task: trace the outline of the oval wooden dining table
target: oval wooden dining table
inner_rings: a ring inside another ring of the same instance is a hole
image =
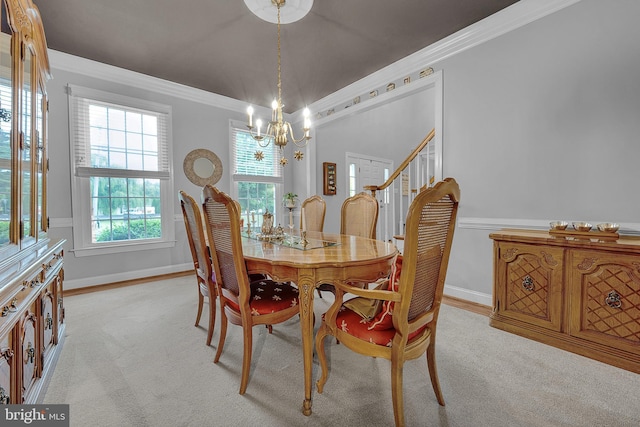
[[[302,412],[306,415],[311,415],[311,408],[313,345],[314,340],[313,333],[314,326],[313,303],[315,287],[322,283],[372,282],[388,275],[394,257],[398,252],[394,244],[372,239],[347,235],[313,232],[307,232],[307,239],[314,244],[321,241],[337,243],[333,245],[303,249],[242,237],[243,253],[249,273],[264,273],[279,281],[290,281],[295,283],[299,290],[301,331],[304,373],[304,398]]]

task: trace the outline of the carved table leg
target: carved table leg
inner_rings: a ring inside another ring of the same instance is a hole
[[[304,385],[305,397],[302,411],[304,415],[310,415],[312,412],[311,405],[313,359],[313,321],[314,317],[313,312],[313,302],[315,286],[315,271],[312,269],[300,269],[298,273],[298,281],[300,304],[300,319],[302,339],[303,362],[304,368]]]

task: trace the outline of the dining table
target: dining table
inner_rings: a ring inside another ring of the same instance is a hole
[[[314,346],[314,316],[313,305],[315,289],[319,285],[325,283],[336,283],[373,282],[388,275],[395,256],[399,252],[393,243],[363,237],[319,232],[306,232],[304,238],[299,234],[279,239],[263,238],[258,235],[248,236],[243,233],[242,246],[248,272],[267,274],[277,281],[291,281],[298,287],[304,375],[304,398],[302,410],[304,415],[311,415],[312,369]]]

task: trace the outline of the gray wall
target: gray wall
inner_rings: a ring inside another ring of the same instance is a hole
[[[445,70],[444,176],[454,176],[461,185],[460,227],[457,231],[447,281],[448,285],[488,294],[492,293],[492,246],[488,236],[490,229],[464,228],[465,217],[486,219],[485,224],[498,223],[536,223],[537,219],[546,227],[547,221],[556,219],[618,222],[635,229],[640,221],[640,201],[636,187],[640,179],[638,136],[640,132],[640,25],[640,2],[633,0],[618,0],[611,2],[584,0],[545,18],[436,64],[436,68]]]
[[[345,159],[347,152],[378,158],[392,160],[396,169],[434,127],[434,113],[433,108],[434,88],[425,88],[412,95],[386,103],[380,104],[373,108],[354,115],[349,115],[317,127],[316,132],[318,174],[316,194],[323,194],[322,162],[336,163],[337,175],[336,195],[323,195],[327,205],[324,231],[337,233],[340,229],[340,212],[343,201],[348,197],[346,182],[347,173]],[[372,182],[367,184],[381,184],[383,182]]]
[[[489,232],[504,225],[547,227],[546,222],[556,219],[619,222],[632,231],[639,226],[640,204],[634,190],[640,176],[636,163],[640,153],[636,136],[640,134],[640,28],[637,24],[640,2],[633,0],[600,1],[584,0],[518,29],[433,64],[424,64],[444,73],[444,176],[454,176],[461,185],[462,201],[447,281],[447,293],[488,304],[492,290],[492,248]],[[173,105],[175,187],[199,195],[199,188],[187,181],[181,171],[183,157],[193,148],[210,147],[228,165],[228,118],[245,119],[242,113],[227,110],[54,69],[54,79],[48,85],[51,112],[49,128],[51,145],[50,215],[54,225],[50,235],[70,239],[70,186],[66,96],[63,89],[68,82],[128,94]],[[407,100],[401,108],[386,107],[369,113],[394,120],[383,129],[362,139],[362,129],[350,126],[355,123],[369,123],[372,116],[345,118],[321,125],[314,131],[315,157],[306,174],[293,166],[290,173],[303,179],[313,172],[316,192],[321,193],[323,161],[336,162],[342,172],[346,151],[393,159],[398,164],[432,127],[413,115],[420,109],[405,104],[413,101]],[[167,266],[188,265],[190,260],[181,223],[176,223],[177,243],[175,249],[76,259],[70,251],[66,253],[65,267],[67,279],[81,281],[95,276],[107,278],[119,271],[160,271]],[[339,211],[344,192],[330,199],[328,215]],[[220,187],[228,188],[229,180],[225,171]],[[336,223],[328,222],[328,230],[336,230]],[[176,220],[180,220],[176,198]]]

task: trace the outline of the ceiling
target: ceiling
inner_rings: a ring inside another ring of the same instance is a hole
[[[49,48],[58,51],[142,73],[258,105],[269,106],[277,94],[277,25],[262,20],[253,14],[241,0],[34,0],[41,13]],[[464,28],[516,2],[512,0],[315,0],[310,13],[299,21],[281,26],[282,98],[287,112],[296,111],[384,67]]]

